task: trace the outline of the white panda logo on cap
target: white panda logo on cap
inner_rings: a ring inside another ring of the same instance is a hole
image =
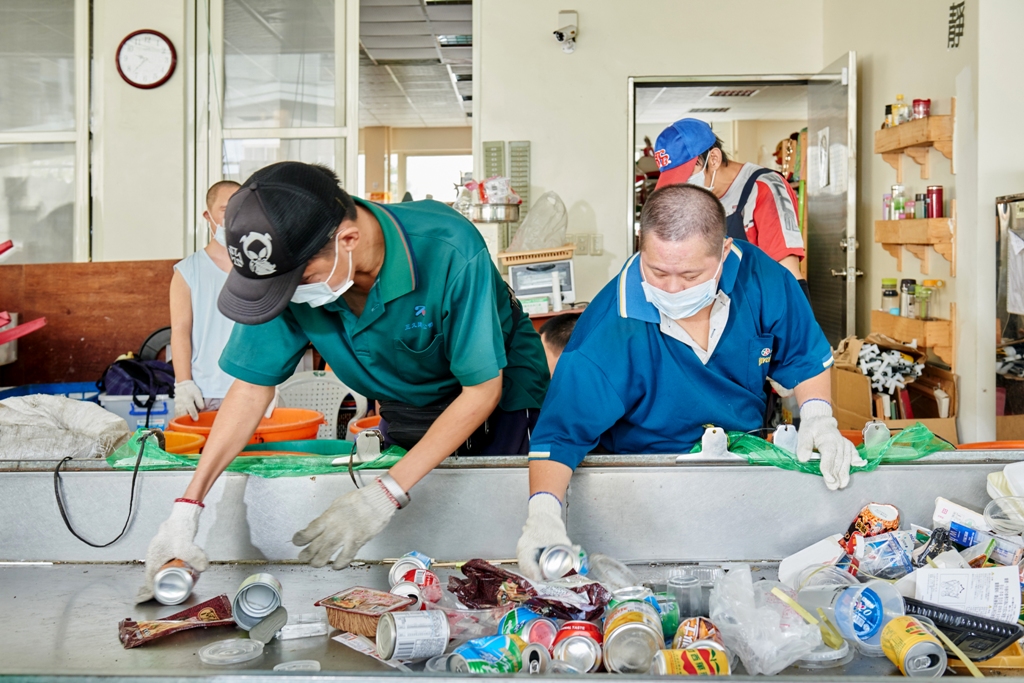
[[[240,240],[243,253],[248,257],[250,270],[259,276],[271,275],[276,272],[276,265],[269,262],[272,251],[272,237],[266,233],[251,232]],[[255,243],[258,248],[254,250],[250,247]]]

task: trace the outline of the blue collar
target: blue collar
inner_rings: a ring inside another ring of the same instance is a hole
[[[647,300],[643,290],[639,254],[638,252],[627,261],[617,278],[617,308],[620,318],[630,318],[651,323],[660,324],[661,316],[657,308]],[[740,263],[743,257],[743,250],[735,241],[725,262],[718,289],[728,295],[733,291],[735,285]]]

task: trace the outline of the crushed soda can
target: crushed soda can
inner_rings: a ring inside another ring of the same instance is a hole
[[[411,551],[400,558],[393,564],[389,572],[389,584],[393,586],[403,580],[403,577],[411,570],[421,569],[426,570],[430,569],[433,563],[433,559],[426,555],[417,551]]]
[[[564,577],[572,572],[585,576],[589,570],[589,563],[587,553],[578,546],[560,545],[553,545],[545,548],[539,553],[538,562],[543,580],[549,581]]]
[[[693,617],[681,621],[672,643],[673,650],[682,650],[695,648],[699,642],[703,646],[710,641],[722,649],[726,648],[719,628],[709,619],[704,617]]]
[[[493,673],[501,674],[516,673],[522,669],[522,653],[528,645],[516,635],[497,635],[471,640],[455,648],[448,660],[448,671],[455,673],[488,674]]]
[[[500,621],[498,630],[499,634],[518,636],[528,643],[541,645],[550,650],[558,629],[556,622],[540,615],[526,607],[519,607],[508,612]]]
[[[570,665],[582,673],[595,672],[600,666],[602,662],[602,645],[603,637],[599,628],[591,622],[577,620],[565,622],[556,635],[553,645],[552,654],[555,659]]]
[[[845,534],[841,543],[848,554],[853,555],[856,549],[856,541],[857,537],[867,538],[899,529],[900,521],[900,515],[898,510],[895,506],[887,504],[871,503],[864,507],[853,521]]]

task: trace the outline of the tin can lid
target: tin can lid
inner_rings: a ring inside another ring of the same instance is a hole
[[[646,624],[637,622],[622,625],[606,635],[604,653],[605,667],[610,671],[617,673],[647,673],[654,656],[664,645],[659,634]]]
[[[555,659],[562,661],[583,672],[587,672],[595,668],[601,662],[601,646],[593,639],[583,635],[569,637],[561,641],[555,646],[554,653]]]
[[[223,666],[242,663],[256,658],[263,654],[264,644],[260,641],[236,638],[218,641],[205,646],[199,649],[198,654],[203,663],[213,665]]]

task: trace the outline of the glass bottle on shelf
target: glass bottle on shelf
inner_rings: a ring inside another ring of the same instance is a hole
[[[898,282],[896,278],[882,278],[882,289],[881,310],[894,315],[899,315],[900,311],[900,296],[896,286]]]
[[[890,205],[891,213],[889,220],[898,220],[901,213],[904,213],[905,209],[905,203],[906,199],[904,194],[905,188],[901,185],[897,184],[892,186],[892,196]]]

